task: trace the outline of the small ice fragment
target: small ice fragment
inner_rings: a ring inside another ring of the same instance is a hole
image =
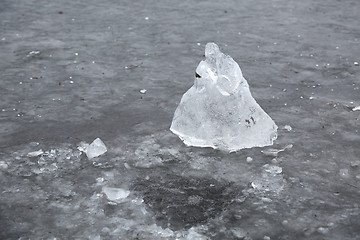
[[[264,171],[271,174],[276,174],[274,175],[282,173],[282,168],[274,165],[265,164],[267,165],[262,166],[264,167]]]
[[[118,202],[120,202],[129,196],[130,192],[130,191],[121,188],[103,187],[102,190],[104,194],[105,192],[106,197],[111,201]]]
[[[132,64],[125,66],[125,69],[133,69],[139,67],[144,63],[141,62],[137,64]]]
[[[29,144],[30,146],[35,147],[41,144],[38,142],[30,142]]]
[[[4,161],[0,161],[0,169],[7,169],[8,168],[8,164]]]
[[[196,69],[194,85],[183,95],[179,105],[176,109],[170,129],[176,135],[188,146],[206,147],[210,147],[231,152],[246,148],[259,147],[272,145],[277,136],[277,126],[267,113],[262,109],[252,96],[247,81],[243,76],[239,65],[229,56],[221,52],[218,46],[214,43],[207,43],[205,49],[205,60],[201,61]]]
[[[356,167],[360,166],[360,161],[358,160],[354,161],[353,160],[350,164],[351,167]]]
[[[263,167],[261,175],[255,178],[251,183],[251,187],[256,190],[259,191],[269,191],[273,192],[278,193],[283,190],[284,187],[286,183],[286,181],[283,177],[281,173],[282,173],[282,168],[275,165],[265,164]]]
[[[98,177],[100,178],[96,178],[96,181],[99,183],[103,183],[104,182],[104,178],[102,177]]]
[[[39,54],[41,52],[39,51],[32,51],[30,52],[29,52],[28,56],[35,55]]]
[[[147,90],[145,89],[141,89],[140,92],[142,94],[146,94]]]
[[[86,149],[86,152],[85,152],[89,160],[90,159],[100,156],[106,152],[107,152],[107,148],[103,142],[100,138],[96,138]]]
[[[261,151],[264,155],[269,156],[277,157],[279,152],[285,151],[286,149],[290,149],[294,146],[291,144],[287,145],[284,148],[280,149],[269,148]]]
[[[143,19],[148,20],[149,20],[149,17],[146,17]]]
[[[236,238],[239,239],[245,239],[245,238],[247,234],[247,233],[244,229],[236,227],[237,228],[233,228],[231,231]]]
[[[271,202],[272,202],[272,199],[266,197],[262,197],[261,200],[266,203]]]
[[[285,125],[284,128],[285,130],[290,131],[292,130],[292,127],[289,125]]]
[[[89,144],[83,141],[81,142],[80,142],[77,148],[78,150],[85,153],[87,148],[89,147]]]
[[[264,236],[264,238],[262,239],[266,240],[270,240],[272,239],[268,236]]]
[[[281,149],[279,149],[269,148],[261,151],[264,155],[268,156],[272,156],[274,157],[278,156],[278,153],[281,152]]]
[[[360,110],[360,106],[356,106],[358,107],[354,107],[352,110],[352,111],[356,111]]]
[[[253,161],[253,158],[251,157],[247,157],[246,160],[248,163],[249,163]]]
[[[312,100],[315,98],[312,96],[310,96],[309,99]]]
[[[32,152],[30,152],[26,155],[29,157],[36,157],[44,153],[42,149],[40,149],[40,150]]]
[[[196,44],[199,46],[202,44],[199,42]]]
[[[339,172],[340,176],[345,178],[349,177],[349,170],[347,169],[340,169]]]
[[[73,84],[75,82],[71,80],[71,81],[68,82],[71,84]]]
[[[317,231],[322,234],[327,234],[329,231],[329,229],[324,227],[319,227]]]
[[[354,64],[355,66],[359,66],[359,62],[356,62],[355,60]]]
[[[74,54],[77,56],[80,54],[76,53]]]

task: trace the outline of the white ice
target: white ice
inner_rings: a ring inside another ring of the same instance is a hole
[[[215,43],[207,43],[205,51],[205,60],[200,62],[196,70],[196,75],[194,84],[183,96],[180,103],[175,112],[170,130],[181,138],[187,146],[210,147],[220,149],[232,152],[245,148],[258,147],[272,145],[277,136],[277,126],[274,122],[258,104],[252,96],[247,81],[243,76],[239,66],[230,56],[223,54]]]
[[[82,144],[79,148],[85,148],[84,151],[89,159],[91,159],[99,156],[107,152],[107,148],[104,143],[100,138],[96,138],[90,145],[86,146],[86,144]]]
[[[116,202],[120,202],[129,196],[130,192],[130,191],[121,188],[103,187],[102,191],[103,191],[108,199],[108,200]]]
[[[44,153],[42,149],[40,149],[40,150],[32,152],[30,152],[26,155],[29,157],[36,157]]]

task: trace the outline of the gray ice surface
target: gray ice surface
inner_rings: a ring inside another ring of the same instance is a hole
[[[359,66],[360,21],[358,0],[288,0],[160,1],[68,0],[56,1],[34,0],[2,0],[0,6],[0,239],[195,239],[212,239],[351,240],[360,239],[360,167],[358,163],[360,154],[359,116],[360,97]],[[244,78],[248,80],[253,97],[278,125],[278,138],[271,147],[244,149],[230,154],[209,148],[188,147],[175,135],[169,131],[174,112],[184,94],[193,83],[194,68],[203,58],[206,42],[215,42],[241,66]],[[109,149],[106,153],[90,160],[76,148],[81,140],[89,143],[99,136]],[[116,201],[109,200],[103,190],[107,187],[129,191],[129,196],[115,194]],[[41,149],[43,153],[32,158],[26,155]],[[291,143],[293,147],[280,152]]]

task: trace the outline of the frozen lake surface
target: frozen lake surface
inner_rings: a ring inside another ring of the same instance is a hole
[[[356,110],[360,103],[360,24],[360,4],[359,0],[331,1],[260,0],[256,1],[158,1],[70,0],[56,1],[34,0],[2,0],[0,8],[0,239],[281,239],[314,239],[341,240],[360,239],[360,111]],[[172,118],[181,97],[193,84],[196,65],[203,59],[206,42],[215,42],[239,64],[255,99],[279,127],[277,139],[272,147],[246,149],[231,154],[208,148],[186,147],[177,136],[169,131]],[[107,152],[90,160],[78,148],[80,141],[90,142],[99,137],[107,147]]]

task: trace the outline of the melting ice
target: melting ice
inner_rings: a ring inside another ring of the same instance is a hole
[[[232,152],[245,148],[258,147],[272,145],[277,136],[277,126],[274,122],[258,104],[252,96],[247,81],[243,76],[239,66],[230,56],[223,54],[215,43],[207,43],[205,51],[205,60],[200,62],[196,70],[194,85],[184,94],[179,105],[175,111],[170,130],[181,138],[187,146],[209,147],[220,149]]]

